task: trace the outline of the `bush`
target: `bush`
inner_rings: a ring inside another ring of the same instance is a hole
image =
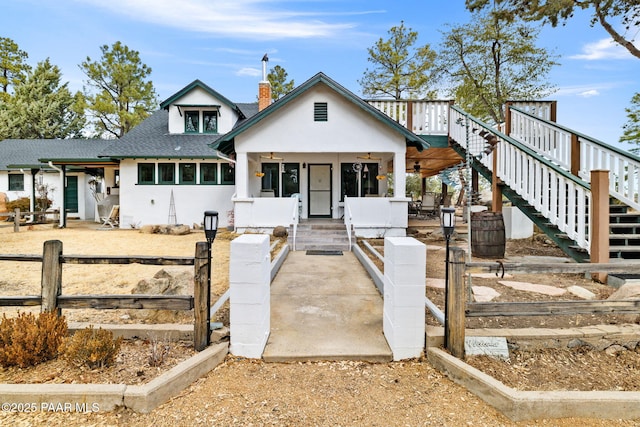
[[[92,369],[105,367],[113,363],[120,349],[122,337],[114,340],[112,332],[101,328],[95,330],[92,325],[82,330],[76,332],[73,336],[69,338],[65,354],[68,361],[77,366],[87,366]]]
[[[13,212],[16,208],[19,208],[21,212],[29,212],[30,210],[30,199],[27,197],[23,197],[12,201],[6,202],[7,210],[8,208],[9,212]]]
[[[33,313],[19,313],[16,318],[7,318],[5,314],[0,325],[0,365],[5,367],[12,366],[28,367],[58,357],[67,334],[67,324],[64,317],[60,317],[55,313],[41,313],[37,319]]]

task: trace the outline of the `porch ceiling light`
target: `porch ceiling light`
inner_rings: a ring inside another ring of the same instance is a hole
[[[212,244],[216,236],[217,231],[218,227],[218,211],[204,211],[204,226],[205,236],[209,246]]]

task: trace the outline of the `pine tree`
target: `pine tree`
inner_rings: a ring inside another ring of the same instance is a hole
[[[11,39],[4,37],[0,37],[0,101],[7,101],[10,96],[9,86],[14,87],[25,80],[27,74],[31,68],[25,61],[28,57],[27,53],[19,49],[18,45]]]
[[[381,97],[390,97],[397,100],[407,97],[429,98],[434,96],[434,92],[430,90],[431,78],[429,74],[434,65],[436,54],[428,44],[420,47],[414,47],[418,37],[418,33],[404,26],[403,21],[400,26],[394,26],[388,32],[390,38],[384,41],[381,37],[374,46],[368,49],[369,56],[368,61],[374,65],[372,70],[365,70],[363,77],[359,82],[364,96]]]
[[[67,87],[68,83],[61,84],[61,70],[47,59],[37,64],[34,70],[28,74],[25,81],[15,86],[15,94],[5,104],[4,108],[0,110],[0,139],[9,138],[80,138],[85,123],[83,107],[83,97],[79,92],[74,96]]]
[[[81,63],[80,67],[87,77],[85,91],[88,113],[94,118],[93,123],[96,136],[120,138],[147,117],[151,112],[157,108],[157,97],[152,82],[147,79],[151,73],[151,68],[141,62],[139,52],[130,49],[118,41],[110,47],[104,44],[101,48],[102,56],[99,61],[92,61],[89,56]]]

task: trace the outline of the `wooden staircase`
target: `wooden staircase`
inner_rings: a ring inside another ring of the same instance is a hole
[[[640,259],[640,214],[636,213],[630,213],[628,206],[621,204],[610,204],[610,220],[609,251],[611,259],[617,258],[626,259]]]
[[[629,207],[612,198],[609,209],[610,215],[609,253],[611,259],[640,259],[640,213],[629,212]],[[529,219],[570,257],[578,262],[589,262],[589,254],[578,246],[555,226],[549,222],[545,217],[508,186],[501,186],[503,194],[513,205],[518,207]],[[474,160],[471,165],[486,179],[490,182],[492,181],[492,172],[480,162]],[[455,143],[451,145],[461,156],[465,155],[463,148]]]
[[[297,227],[295,250],[300,251],[310,250],[325,251],[350,251],[349,238],[344,223],[345,222],[332,220],[309,220],[300,222]],[[293,249],[293,231],[290,227],[288,238],[289,247]],[[355,244],[355,235],[352,230],[351,244]]]

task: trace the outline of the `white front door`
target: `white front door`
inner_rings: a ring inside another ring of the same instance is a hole
[[[324,217],[331,218],[331,198],[332,185],[331,178],[332,168],[331,164],[308,164],[309,182],[309,193],[308,197],[309,203],[309,218],[315,217],[318,218]]]

